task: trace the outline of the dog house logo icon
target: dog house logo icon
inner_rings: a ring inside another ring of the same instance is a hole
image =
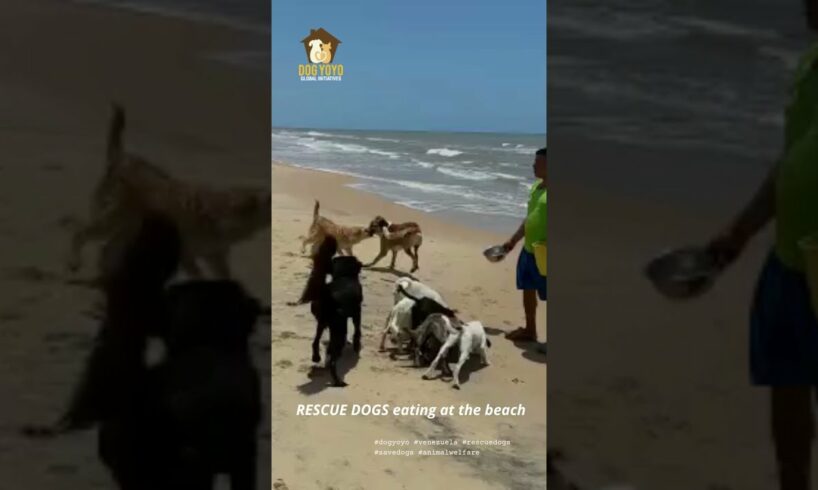
[[[322,28],[310,29],[310,34],[301,40],[304,47],[308,63],[298,65],[298,75],[301,81],[341,81],[344,74],[344,65],[334,62],[341,41]]]
[[[322,64],[328,64],[332,62],[336,54],[341,41],[336,38],[331,34],[322,28],[310,30],[310,34],[301,41],[304,45],[309,63]]]

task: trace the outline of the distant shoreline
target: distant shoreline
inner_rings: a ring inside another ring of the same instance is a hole
[[[454,211],[428,211],[410,206],[373,191],[360,187],[362,179],[357,176],[344,173],[342,171],[316,168],[309,167],[285,161],[273,160],[272,165],[290,168],[299,171],[316,172],[344,179],[343,186],[355,192],[359,192],[407,209],[447,223],[457,224],[479,232],[486,232],[500,236],[511,235],[523,218],[522,214],[519,219],[505,216],[482,216],[471,213]]]

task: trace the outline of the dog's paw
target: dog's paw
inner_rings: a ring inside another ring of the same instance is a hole
[[[430,375],[428,374],[423,374],[422,377],[422,379],[427,380],[431,379]]]
[[[342,388],[348,386],[348,383],[347,383],[343,381],[335,381],[332,386]]]
[[[460,390],[461,388],[462,387],[458,384],[453,384],[452,387],[453,389]]]
[[[315,363],[319,363],[321,362],[321,358],[320,354],[313,354],[312,358],[312,362]]]

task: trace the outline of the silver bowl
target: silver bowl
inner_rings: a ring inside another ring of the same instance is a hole
[[[700,247],[687,247],[665,252],[650,261],[645,268],[645,274],[659,292],[670,299],[689,299],[700,295],[709,289],[720,269],[715,257],[705,249]]]
[[[507,255],[509,251],[502,245],[498,245],[489,248],[483,251],[483,255],[485,256],[487,260],[494,263],[499,262],[504,259]]]

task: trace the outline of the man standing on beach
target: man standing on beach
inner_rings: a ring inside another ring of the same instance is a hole
[[[516,275],[517,289],[523,290],[523,303],[525,315],[525,326],[507,334],[508,339],[516,341],[537,341],[536,314],[539,299],[546,302],[547,296],[547,278],[540,273],[537,267],[534,251],[534,243],[547,242],[547,173],[546,148],[542,148],[536,152],[533,168],[534,174],[537,180],[530,189],[527,216],[514,234],[503,246],[509,253],[523,237],[524,245],[518,259]],[[544,352],[544,344],[540,350]]]
[[[724,232],[711,241],[709,249],[724,267],[734,261],[752,238],[770,221],[775,220],[775,243],[759,277],[751,310],[750,327],[750,366],[752,385],[769,387],[771,395],[771,423],[778,466],[779,488],[783,490],[808,490],[811,486],[811,448],[814,431],[812,399],[813,391],[818,384],[818,320],[811,305],[804,260],[798,241],[818,231],[818,43],[814,43],[802,58],[796,73],[790,102],[785,113],[784,149],[782,155],[751,201]],[[818,0],[805,0],[807,23],[812,32],[818,32]]]

